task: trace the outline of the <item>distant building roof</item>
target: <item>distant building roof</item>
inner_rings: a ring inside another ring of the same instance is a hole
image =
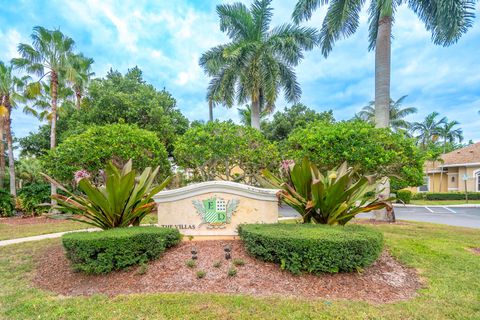
[[[451,152],[444,154],[440,157],[443,159],[443,166],[447,166],[467,164],[480,164],[480,142],[478,142],[460,149],[455,150]],[[439,165],[442,166],[442,164]]]

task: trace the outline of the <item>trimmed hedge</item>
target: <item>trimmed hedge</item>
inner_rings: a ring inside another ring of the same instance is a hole
[[[417,200],[465,200],[465,192],[446,192],[442,193],[434,192],[418,192],[413,195],[412,199]],[[471,200],[480,200],[480,192],[468,192],[468,199]]]
[[[311,273],[331,273],[355,271],[371,265],[379,256],[383,248],[383,234],[377,231],[360,225],[334,226],[311,224],[251,224],[239,226],[239,234],[248,252],[259,259],[280,264],[281,268],[296,274],[304,271]]]
[[[129,228],[116,228],[108,230],[96,232],[77,232],[65,234],[62,238],[62,242],[66,252],[66,256],[70,261],[74,270],[94,274],[106,273],[158,258],[166,249],[179,243],[181,236],[177,229],[170,228],[148,227],[131,227]]]
[[[397,202],[407,204],[409,204],[411,200],[412,196],[412,192],[409,190],[398,190],[396,194]]]

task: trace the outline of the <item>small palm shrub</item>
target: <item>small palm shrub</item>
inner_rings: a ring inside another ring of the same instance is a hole
[[[7,191],[3,189],[0,189],[0,217],[9,217],[14,215],[15,213],[15,202],[13,196]]]
[[[239,226],[239,235],[249,253],[253,256],[262,260],[279,264],[281,268],[296,274],[303,272],[314,273],[331,273],[357,271],[370,265],[378,258],[383,248],[383,234],[376,230],[359,225],[337,226],[306,224],[249,224]]]
[[[138,226],[143,218],[152,211],[155,206],[153,196],[165,187],[169,182],[171,178],[168,178],[161,184],[155,187],[151,187],[159,170],[159,167],[153,170],[148,166],[137,179],[135,170],[132,170],[132,161],[130,160],[125,165],[121,171],[110,162],[105,171],[105,185],[99,187],[94,185],[86,178],[81,179],[78,183],[78,188],[84,193],[79,195],[71,192],[51,178],[45,175],[48,180],[58,186],[61,191],[65,192],[67,196],[59,194],[52,196],[58,203],[56,209],[62,212],[80,215],[86,219],[71,219],[89,224],[102,229],[108,229],[120,227],[126,227],[131,225]]]
[[[50,185],[45,183],[31,183],[21,188],[18,192],[17,199],[19,203],[20,208],[24,214],[31,215],[33,216],[48,212],[49,209],[48,206],[42,206],[42,204],[47,204],[50,200]]]
[[[262,173],[270,186],[281,189],[279,196],[282,201],[297,211],[303,218],[303,222],[334,225],[338,224],[344,225],[358,214],[391,206],[390,202],[392,199],[381,199],[371,196],[372,192],[376,189],[378,184],[369,177],[358,175],[353,167],[348,167],[345,162],[338,168],[323,174],[305,157],[302,162],[294,165],[292,169],[286,167],[283,179],[275,176],[267,170]]]
[[[76,232],[65,234],[62,238],[62,243],[65,249],[67,257],[70,261],[74,270],[92,274],[106,273],[138,264],[142,265],[148,261],[158,258],[166,249],[179,243],[181,236],[177,230],[172,228],[146,227],[132,227],[128,228],[117,228],[104,231],[94,232]]]

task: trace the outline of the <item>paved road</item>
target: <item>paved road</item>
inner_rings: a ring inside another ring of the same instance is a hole
[[[480,207],[459,207],[451,206],[447,207],[439,206],[414,206],[416,207],[409,206],[395,206],[395,215],[398,220],[409,220],[416,221],[437,223],[456,226],[476,228],[480,228]],[[282,207],[280,210],[280,216],[287,217],[294,217],[299,215],[294,210],[288,207]],[[357,215],[358,217],[365,218],[371,218],[373,214],[369,213]]]

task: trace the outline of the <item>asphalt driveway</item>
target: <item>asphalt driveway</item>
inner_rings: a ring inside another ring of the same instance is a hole
[[[406,220],[437,223],[456,226],[476,228],[480,228],[480,207],[444,206],[409,206],[395,205],[395,215],[398,220]],[[280,217],[295,217],[299,215],[291,208],[284,206],[279,211]],[[373,214],[369,213],[357,215],[358,217],[365,218],[371,218]]]

